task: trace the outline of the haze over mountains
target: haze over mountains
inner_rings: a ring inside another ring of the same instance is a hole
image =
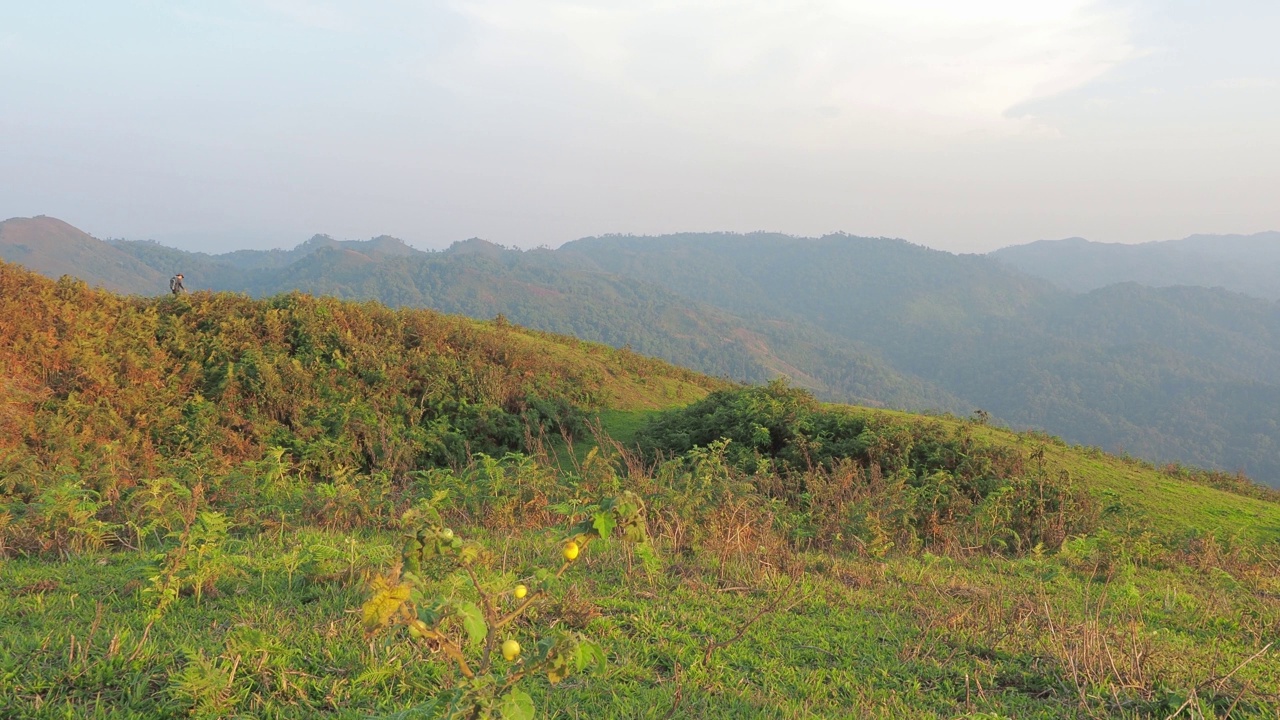
[[[1122,282],[1134,282],[1155,287],[1186,285],[1224,288],[1267,299],[1280,300],[1280,232],[1264,232],[1251,235],[1195,235],[1179,240],[1134,244],[1099,243],[1077,238],[1038,242],[1004,248],[990,254],[998,260],[1030,274],[1047,279],[1065,288],[1083,292]]]
[[[96,239],[60,220],[44,216],[32,218],[13,218],[0,223],[0,258],[10,262],[18,263],[51,277],[71,274],[95,285],[119,292],[139,293],[165,287],[169,276],[106,243]]]
[[[500,314],[519,324],[624,346],[707,372],[755,382],[781,374],[829,399],[966,414],[980,407],[1013,426],[1043,428],[1066,439],[1157,460],[1245,471],[1266,484],[1280,485],[1280,304],[1280,275],[1264,271],[1280,252],[1275,234],[1213,240],[1204,236],[1122,250],[1078,240],[1006,248],[990,256],[955,255],[891,239],[835,235],[810,239],[763,233],[584,238],[554,250],[513,251],[479,240],[464,241],[443,252],[420,252],[391,237],[341,242],[319,235],[289,251],[239,251],[222,255],[190,253],[148,242],[101,242],[49,217],[0,223],[0,256],[53,276],[67,272],[104,286],[145,295],[164,292],[168,275],[182,271],[192,289],[232,290],[260,296],[298,290],[490,318]],[[1127,264],[1099,256],[1138,252]]]

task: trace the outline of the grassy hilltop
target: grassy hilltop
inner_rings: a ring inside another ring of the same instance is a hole
[[[739,387],[631,353],[506,324],[293,294],[264,299],[204,292],[177,299],[128,298],[0,265],[0,717],[407,717],[434,698],[451,698],[460,717],[674,717],[723,718],[886,717],[1276,717],[1280,696],[1280,498],[1242,477],[1146,463],[966,419],[827,405],[785,384]],[[519,640],[524,655],[509,661],[495,650],[503,639]],[[565,537],[582,542],[581,557],[563,554]]]

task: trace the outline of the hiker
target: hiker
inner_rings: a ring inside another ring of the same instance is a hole
[[[180,273],[172,277],[169,284],[171,293],[176,297],[185,290],[183,282],[184,275]]]

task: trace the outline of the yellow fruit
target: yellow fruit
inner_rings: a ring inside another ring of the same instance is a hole
[[[563,548],[563,555],[566,560],[571,561],[575,560],[578,556],[580,551],[579,545],[574,541],[568,541]]]
[[[508,661],[514,661],[519,655],[521,651],[521,647],[517,641],[513,639],[508,639],[502,643],[501,650],[503,657]]]
[[[450,528],[444,528],[440,534],[442,538],[446,540],[451,540],[454,536],[454,531]]]
[[[520,599],[524,598],[527,594],[527,587],[522,584],[518,584],[514,589],[514,596],[516,599]]]
[[[416,639],[422,638],[428,628],[425,623],[420,620],[414,620],[409,626],[409,632],[411,636]]]

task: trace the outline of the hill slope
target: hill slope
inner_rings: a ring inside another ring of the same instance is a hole
[[[1280,300],[1280,232],[1268,232],[1251,235],[1195,235],[1179,240],[1131,244],[1096,243],[1079,238],[1037,242],[1004,248],[990,253],[991,257],[1029,274],[1044,278],[1064,288],[1084,292],[1123,282],[1133,282],[1152,287],[1183,285],[1222,288],[1270,300]]]
[[[33,218],[13,218],[0,222],[0,260],[21,264],[44,275],[56,278],[65,275],[74,275],[94,285],[120,292],[152,294],[166,291],[168,280],[176,271],[152,267],[56,218],[40,216]]]
[[[1037,427],[1082,442],[1166,462],[1183,462],[1246,473],[1280,485],[1280,427],[1275,409],[1280,361],[1280,305],[1231,293],[1203,288],[1161,289],[1129,286],[1077,294],[1010,269],[990,257],[952,255],[897,240],[839,235],[805,239],[760,233],[587,238],[555,250],[513,251],[474,239],[443,252],[419,253],[385,237],[364,243],[340,242],[319,236],[293,250],[208,256],[189,254],[191,285],[270,295],[295,289],[350,298],[372,298],[399,307],[429,307],[486,319],[500,314],[520,324],[631,348],[706,372],[756,383],[781,374],[829,399],[911,409],[936,409],[964,415],[978,407],[1017,427]],[[182,260],[176,251],[145,243],[120,243],[117,247],[161,268]]]
[[[52,282],[10,264],[0,264],[0,315],[14,320],[0,325],[0,363],[4,368],[0,451],[9,470],[29,461],[107,473],[112,484],[127,484],[182,459],[220,468],[261,454],[268,445],[287,447],[322,474],[344,465],[364,472],[396,474],[461,459],[478,450],[495,453],[525,448],[530,430],[583,432],[578,408],[663,406],[694,397],[722,383],[636,354],[576,340],[419,310],[396,310],[295,294],[258,302],[238,295],[197,293],[178,300],[129,298],[94,290],[75,280]]]
[[[649,281],[573,266],[560,253],[508,250],[481,240],[461,241],[443,253],[420,253],[386,236],[365,242],[341,241],[318,236],[290,251],[243,251],[215,256],[178,251],[151,243],[117,243],[121,249],[158,268],[187,260],[188,276],[196,286],[265,296],[294,290],[354,299],[375,299],[395,307],[425,307],[482,319],[502,315],[519,324],[635,350],[708,373],[757,383],[781,375],[831,398],[894,407],[968,412],[968,405],[951,394],[889,366],[871,348],[848,342],[798,318],[745,320],[735,314],[688,298]]]
[[[263,300],[209,292],[156,300],[122,297],[1,264],[0,331],[0,626],[0,709],[17,717],[361,717],[406,712],[438,698],[493,700],[495,686],[523,688],[501,699],[526,718],[531,705],[543,716],[742,718],[1168,717],[1190,709],[1200,716],[1269,717],[1280,691],[1271,635],[1280,622],[1280,506],[1274,493],[1222,474],[1171,471],[976,422],[823,404],[785,383],[735,388],[633,353],[489,322],[290,293]],[[598,413],[607,424],[589,448],[561,443],[557,468],[538,429],[587,445],[577,426]],[[498,640],[519,642],[525,654],[492,652]],[[583,540],[570,556],[565,537]]]
[[[1202,288],[1152,289],[1132,285],[1077,295],[1007,269],[988,257],[954,255],[892,240],[838,236],[810,239],[761,234],[743,236],[720,234],[642,238],[616,237],[583,239],[560,249],[579,264],[646,280],[745,316],[801,318],[847,341],[873,347],[897,370],[922,379],[1017,426],[1046,428],[1069,439],[1154,458],[1245,471],[1271,484],[1280,484],[1280,418],[1272,408],[1280,384],[1280,305],[1227,292]]]

